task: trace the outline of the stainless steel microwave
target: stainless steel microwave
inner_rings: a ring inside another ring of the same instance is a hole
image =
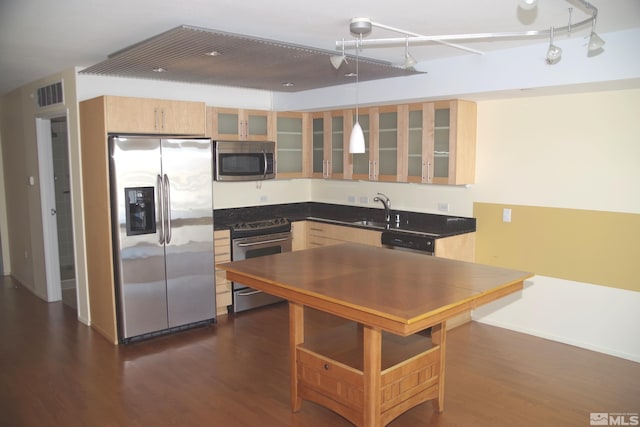
[[[275,142],[271,141],[215,141],[214,146],[215,161],[214,164],[214,178],[218,181],[248,181],[272,179],[275,178]]]

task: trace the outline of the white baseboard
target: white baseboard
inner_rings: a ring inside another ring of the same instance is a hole
[[[599,352],[634,361],[640,363],[640,292],[631,291],[570,281],[542,276],[534,276],[522,292],[507,297],[478,308],[472,312],[472,319],[484,323]]]

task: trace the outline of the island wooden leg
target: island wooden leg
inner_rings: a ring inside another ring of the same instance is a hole
[[[438,381],[438,396],[434,401],[434,409],[439,412],[444,412],[444,394],[445,372],[446,334],[446,321],[432,327],[431,335],[432,343],[440,347],[440,369]]]
[[[364,426],[380,426],[381,422],[381,359],[382,339],[381,330],[377,328],[373,328],[365,325],[363,330],[364,348],[363,380],[364,384],[364,412],[363,416]]]
[[[290,301],[289,304],[289,316],[290,338],[290,363],[291,385],[291,407],[293,412],[296,412],[300,410],[302,405],[302,399],[299,395],[298,391],[297,356],[297,346],[304,343],[304,306]]]

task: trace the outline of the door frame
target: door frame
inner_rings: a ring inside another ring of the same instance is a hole
[[[55,212],[56,203],[55,196],[55,185],[52,179],[47,179],[54,176],[52,145],[51,124],[51,118],[65,117],[68,129],[68,111],[61,114],[56,114],[49,117],[36,117],[36,131],[40,193],[41,216],[43,232],[43,248],[45,264],[46,290],[46,300],[50,302],[62,300],[62,288],[60,272],[60,261],[58,243],[57,220]]]

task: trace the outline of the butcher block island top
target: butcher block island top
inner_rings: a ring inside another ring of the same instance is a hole
[[[302,399],[312,400],[329,408],[359,426],[383,426],[413,406],[432,399],[438,412],[444,409],[444,368],[446,320],[472,308],[521,290],[525,279],[532,277],[530,273],[440,258],[409,252],[349,243],[255,258],[217,265],[227,271],[227,278],[288,300],[290,315],[291,381],[291,405],[294,412],[301,409]],[[304,306],[314,308],[358,323],[362,362],[351,366],[305,347],[304,336]],[[411,356],[393,366],[382,366],[382,331],[405,337],[430,328],[432,345],[425,345],[422,352]]]

